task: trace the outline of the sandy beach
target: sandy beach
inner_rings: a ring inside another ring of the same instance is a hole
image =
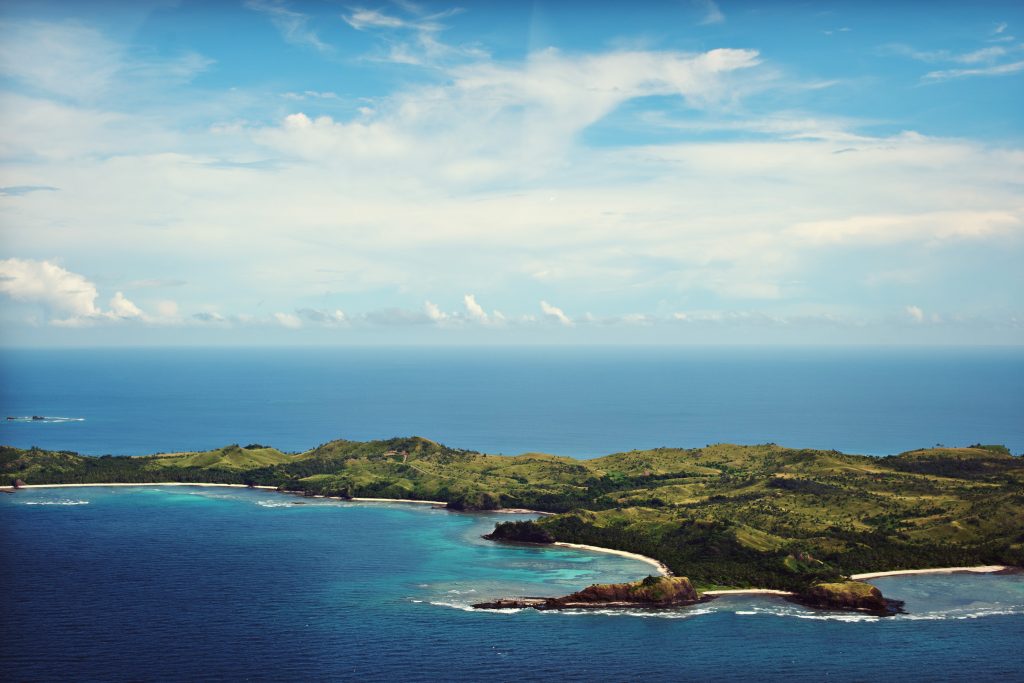
[[[1002,571],[1009,568],[1007,566],[999,565],[988,565],[986,566],[937,568],[910,570],[900,570],[866,573],[851,575],[850,579],[857,580],[863,580],[894,576],[925,574],[968,573],[992,573]]]
[[[796,594],[794,592],[774,589],[726,589],[724,590],[716,590],[700,591],[701,595],[710,596],[737,595],[768,595],[791,596]]]
[[[673,576],[672,572],[666,565],[655,559],[635,553],[624,551],[588,545],[560,542],[554,542],[554,546],[612,554],[637,560],[647,563],[655,567],[662,576]]]

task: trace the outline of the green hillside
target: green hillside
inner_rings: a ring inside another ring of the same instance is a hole
[[[999,445],[924,449],[883,458],[783,447],[773,444],[750,446],[718,444],[696,449],[666,448],[618,453],[588,461],[543,454],[496,456],[450,448],[420,437],[367,442],[334,441],[295,455],[257,444],[200,452],[131,457],[85,457],[73,453],[0,447],[0,474],[29,484],[180,481],[272,485],[290,491],[347,497],[384,497],[447,501],[455,509],[522,507],[557,513],[535,523],[554,539],[635,551],[657,558],[701,586],[800,588],[814,582],[865,571],[977,564],[1024,564],[1024,461]]]

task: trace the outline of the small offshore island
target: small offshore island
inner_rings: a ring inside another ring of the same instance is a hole
[[[772,444],[745,446],[718,444],[696,449],[663,448],[622,453],[586,460],[532,453],[516,456],[496,456],[452,448],[418,437],[366,442],[335,440],[303,453],[285,453],[262,444],[232,445],[211,451],[134,456],[84,456],[68,451],[0,447],[0,473],[12,486],[159,483],[198,483],[269,487],[301,495],[436,502],[456,512],[513,509],[549,513],[534,521],[502,522],[486,538],[506,543],[579,544],[641,555],[664,567],[663,575],[630,583],[595,585],[564,597],[496,599],[474,605],[481,609],[623,607],[667,608],[690,605],[734,591],[775,593],[810,607],[861,611],[882,616],[900,612],[901,602],[884,598],[875,586],[853,579],[895,571],[950,567],[1017,568],[1024,565],[1024,459],[1001,446],[935,447],[882,458],[829,451],[791,449]]]

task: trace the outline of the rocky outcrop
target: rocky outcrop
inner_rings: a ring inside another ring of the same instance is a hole
[[[581,591],[557,598],[506,598],[473,605],[476,609],[512,609],[531,608],[541,610],[550,610],[584,608],[635,607],[664,608],[689,605],[701,601],[698,594],[687,577],[658,577],[650,576],[643,580],[631,583],[609,584],[595,584]]]
[[[902,612],[903,602],[886,599],[878,588],[868,583],[857,581],[814,584],[790,599],[806,606],[822,609],[868,612],[879,616],[886,616]]]
[[[548,544],[553,543],[555,539],[548,531],[534,521],[515,521],[498,523],[495,527],[494,531],[482,537],[489,540],[511,542]]]

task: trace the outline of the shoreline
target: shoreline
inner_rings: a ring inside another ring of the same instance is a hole
[[[646,563],[655,567],[662,576],[670,577],[674,576],[673,572],[663,563],[653,558],[636,553],[608,548],[581,544],[577,544],[565,542],[555,542],[550,544],[559,547],[612,554],[640,561]]]
[[[188,486],[246,488],[277,491],[283,494],[295,495],[293,492],[281,491],[275,486],[250,486],[242,484],[166,482],[150,482],[148,483],[107,483],[22,485],[16,488],[12,486],[2,486],[0,490],[14,492],[21,489],[42,488],[57,488],[153,486]],[[602,547],[562,542],[556,542],[550,545],[572,549],[612,554],[646,563],[656,568],[662,576],[673,576],[671,570],[663,563],[655,559],[635,553]],[[406,503],[446,507],[447,503],[443,501],[436,501],[363,497],[345,498],[330,496],[313,496],[321,498],[328,498],[345,502],[396,503]],[[495,510],[475,511],[487,513],[552,515],[552,513],[521,508],[503,508]]]
[[[184,486],[246,488],[275,491],[284,494],[294,494],[272,486],[218,483],[178,482],[149,482],[145,483],[94,483],[72,484],[26,484],[16,488],[12,486],[0,486],[0,491],[12,493],[20,489],[49,488],[160,486]],[[980,565],[982,566],[895,570],[863,573],[851,575],[850,579],[856,581],[910,575],[966,573],[980,573],[987,574],[1005,571],[1012,567],[1004,565]],[[549,545],[571,549],[611,554],[640,561],[656,568],[660,575],[670,577],[675,575],[665,564],[656,559],[636,553],[609,548],[564,542],[555,542]],[[325,497],[344,502],[394,503],[405,503],[446,507],[447,503],[442,501],[364,497],[344,498],[332,496]],[[773,589],[750,588],[702,591],[702,595],[718,596],[725,595],[768,595],[793,596],[792,592]],[[552,515],[556,513],[518,508],[502,508],[497,510],[481,511],[487,513]]]
[[[920,569],[912,570],[899,570],[863,573],[851,575],[850,579],[858,581],[879,578],[909,575],[937,574],[960,573],[994,573],[1010,569],[1010,566],[1000,565],[982,565],[984,566],[964,567],[955,567]]]
[[[119,487],[142,486],[183,486],[216,487],[248,488],[278,491],[277,487],[269,486],[251,486],[244,484],[210,483],[178,482],[147,482],[143,483],[94,483],[72,484],[27,484],[16,487],[3,485],[0,489],[15,491],[22,489],[43,488],[69,488],[92,487]]]
[[[707,596],[747,595],[766,595],[789,596],[793,596],[798,595],[791,591],[780,590],[776,589],[755,589],[732,589],[714,590],[700,591],[700,595]]]
[[[0,491],[11,493],[21,489],[46,488],[114,487],[151,486],[182,486],[243,488],[274,491],[290,495],[301,495],[298,491],[283,491],[274,486],[220,483],[182,482],[138,482],[136,483],[92,483],[70,484],[25,484],[19,487],[7,486],[0,486]],[[345,498],[337,496],[326,496],[318,494],[309,497],[331,499],[346,502],[365,502],[421,504],[447,508],[447,501],[366,497]],[[520,514],[531,514],[549,516],[555,513],[522,508],[501,508],[493,510],[469,511],[475,513]],[[460,512],[455,509],[451,512]]]

